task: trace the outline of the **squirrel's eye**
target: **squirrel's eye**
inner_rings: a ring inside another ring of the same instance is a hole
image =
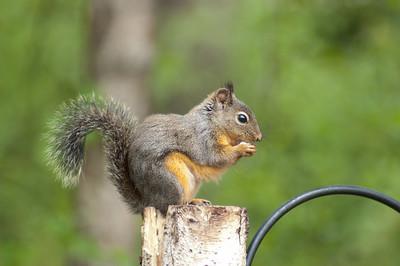
[[[237,115],[237,120],[240,124],[244,124],[248,122],[249,119],[247,114],[243,112],[239,112]]]

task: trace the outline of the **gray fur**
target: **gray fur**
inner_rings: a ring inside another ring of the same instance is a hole
[[[213,93],[202,102],[185,115],[170,114],[166,115],[159,114],[150,116],[141,123],[137,125],[125,108],[114,101],[106,101],[82,97],[63,106],[58,113],[49,133],[49,143],[48,156],[51,163],[57,170],[65,185],[72,185],[77,183],[82,167],[85,136],[93,130],[100,130],[104,136],[105,149],[107,156],[109,177],[118,189],[124,199],[134,212],[141,212],[145,206],[153,206],[165,213],[169,204],[181,204],[182,188],[175,177],[167,170],[163,160],[170,152],[177,151],[185,154],[198,164],[219,167],[228,166],[235,158],[229,158],[219,149],[217,141],[217,134],[223,132],[235,136],[238,141],[253,142],[257,140],[256,136],[261,134],[254,116],[250,109],[235,97],[232,84],[227,89],[223,88]],[[239,125],[234,121],[238,111],[245,111],[251,119],[247,125]]]
[[[136,122],[125,107],[112,100],[107,101],[94,97],[86,97],[82,96],[77,99],[64,104],[56,114],[55,119],[50,123],[50,127],[47,137],[47,156],[49,164],[54,168],[58,177],[62,182],[64,186],[72,186],[78,183],[82,170],[84,155],[85,136],[94,130],[98,130],[104,135],[104,143],[107,160],[107,168],[111,180],[116,186],[123,198],[135,212],[139,211],[141,207],[139,198],[133,183],[129,177],[129,173],[127,161],[128,152]]]

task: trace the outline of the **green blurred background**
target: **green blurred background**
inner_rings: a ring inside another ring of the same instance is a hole
[[[241,1],[174,1],[158,10],[155,37],[155,54],[147,83],[151,90],[152,112],[172,112],[183,113],[199,102],[211,91],[227,80],[234,80],[237,96],[250,105],[256,114],[265,137],[254,157],[243,159],[227,173],[219,184],[206,184],[199,194],[218,204],[248,207],[250,219],[250,238],[268,215],[289,198],[312,188],[334,184],[351,184],[369,187],[400,199],[400,1],[348,1],[272,1],[250,0]],[[80,233],[75,220],[74,190],[63,190],[43,161],[43,135],[46,123],[61,103],[82,93],[91,92],[95,86],[88,72],[88,1],[23,0],[17,1],[0,1],[0,265],[67,265],[69,257],[82,257],[95,260],[102,256],[94,242]],[[400,265],[400,217],[392,211],[373,202],[349,197],[332,197],[309,203],[291,213],[275,226],[258,251],[254,265]],[[114,260],[117,265],[135,265],[139,255],[137,249]]]

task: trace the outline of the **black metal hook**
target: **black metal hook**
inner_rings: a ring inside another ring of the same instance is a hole
[[[246,265],[249,266],[251,265],[258,248],[261,242],[277,221],[281,219],[283,216],[296,207],[310,200],[325,196],[334,195],[352,195],[367,198],[381,203],[400,213],[400,202],[386,195],[366,188],[354,186],[329,186],[327,187],[319,188],[302,194],[288,201],[275,211],[272,214],[259,229],[253,238],[247,250]]]

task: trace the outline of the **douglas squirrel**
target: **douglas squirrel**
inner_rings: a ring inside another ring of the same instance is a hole
[[[211,204],[206,200],[194,198],[202,182],[210,180],[217,180],[227,168],[234,164],[240,157],[253,155],[256,151],[255,142],[261,140],[262,136],[254,114],[249,108],[235,96],[232,82],[213,92],[202,102],[184,115],[170,114],[158,114],[149,116],[139,124],[124,106],[114,101],[82,96],[63,105],[57,113],[48,133],[48,160],[65,186],[71,186],[78,183],[83,163],[85,136],[93,130],[98,130],[103,134],[109,177],[134,213],[141,213],[146,206],[154,206],[165,214],[169,205],[178,204]]]

